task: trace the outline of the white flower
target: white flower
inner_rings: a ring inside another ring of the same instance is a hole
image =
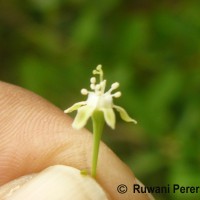
[[[115,128],[115,114],[113,110],[113,108],[117,110],[120,114],[121,117],[124,121],[137,123],[134,119],[130,118],[126,111],[121,107],[113,104],[113,98],[117,98],[121,96],[121,92],[116,92],[113,94],[111,92],[119,87],[119,83],[117,82],[112,84],[110,89],[106,92],[105,91],[106,84],[106,80],[103,79],[103,75],[102,66],[98,65],[96,69],[93,72],[94,75],[99,75],[100,79],[99,83],[96,83],[96,78],[94,77],[93,76],[90,80],[90,87],[92,91],[88,91],[87,89],[82,89],[81,92],[84,95],[88,95],[88,97],[86,101],[84,101],[76,103],[72,106],[64,111],[65,113],[69,113],[75,110],[78,110],[77,114],[74,121],[72,125],[74,129],[80,129],[85,126],[88,120],[92,116],[95,111],[99,111],[103,112],[104,117],[107,124],[109,126],[113,129]]]

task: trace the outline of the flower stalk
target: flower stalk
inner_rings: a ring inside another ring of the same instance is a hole
[[[94,112],[94,113],[92,117],[93,131],[93,147],[92,164],[91,174],[94,178],[96,175],[97,164],[99,151],[99,146],[101,139],[102,134],[104,125],[104,120],[103,113],[99,111],[98,111]]]

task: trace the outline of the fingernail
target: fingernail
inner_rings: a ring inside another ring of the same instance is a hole
[[[79,170],[66,166],[59,165],[53,166],[48,168],[40,173],[36,176],[32,178],[29,182],[25,184],[18,190],[13,193],[10,197],[6,198],[6,200],[20,200],[24,199],[33,200],[39,199],[37,200],[64,200],[68,199],[79,200],[95,199],[96,200],[108,200],[106,193],[103,190],[97,183],[94,179],[89,176],[85,175],[81,175]]]

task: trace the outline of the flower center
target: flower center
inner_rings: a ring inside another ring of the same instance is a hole
[[[116,92],[113,94],[111,92],[119,87],[119,83],[117,82],[112,84],[110,89],[106,92],[105,93],[106,84],[106,80],[103,79],[103,75],[102,66],[100,65],[98,65],[96,69],[93,72],[94,75],[99,75],[99,83],[96,83],[96,78],[94,77],[93,76],[90,80],[90,87],[92,91],[88,91],[87,89],[82,89],[81,92],[84,95],[88,95],[87,104],[90,106],[95,107],[95,109],[112,108],[113,106],[113,97],[117,98],[121,96],[121,92]]]

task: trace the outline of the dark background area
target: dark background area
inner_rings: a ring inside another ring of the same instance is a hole
[[[80,93],[81,88],[89,88],[89,80],[92,71],[98,64],[102,64],[108,84],[117,81],[121,82],[120,89],[124,95],[114,103],[125,108],[132,117],[138,121],[138,125],[128,124],[119,119],[115,132],[106,127],[103,139],[123,161],[129,165],[139,179],[145,184],[151,186],[164,186],[168,184],[178,184],[186,186],[200,186],[200,180],[200,36],[200,1],[165,1],[149,1],[145,0],[139,1],[108,0],[96,1],[72,0],[27,0],[23,1],[17,0],[1,0],[0,5],[0,79],[26,88],[44,97],[59,107],[64,110],[74,103],[85,99]],[[159,194],[157,199],[198,199],[199,194],[171,194]]]

